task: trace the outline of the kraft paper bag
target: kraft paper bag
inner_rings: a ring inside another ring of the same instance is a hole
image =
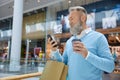
[[[68,70],[68,65],[67,67],[64,63],[56,61],[47,61],[46,65],[40,78],[40,80],[66,80],[66,78]]]

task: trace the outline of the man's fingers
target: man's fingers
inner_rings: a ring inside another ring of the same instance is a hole
[[[83,44],[73,44],[73,47],[83,48]]]
[[[50,43],[51,45],[55,43],[55,41],[51,40]]]
[[[76,51],[82,51],[82,48],[78,47],[74,47],[73,50]]]

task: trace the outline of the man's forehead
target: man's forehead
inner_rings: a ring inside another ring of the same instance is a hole
[[[75,10],[73,11],[72,11],[68,14],[70,15],[79,14],[81,13]]]

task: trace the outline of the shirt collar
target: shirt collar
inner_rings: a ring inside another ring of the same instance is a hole
[[[90,28],[86,28],[88,29],[83,30],[80,35],[75,36],[79,39],[89,33],[92,29]]]

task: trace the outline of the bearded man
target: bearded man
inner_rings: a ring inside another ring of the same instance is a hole
[[[110,52],[109,46],[107,41],[104,35],[98,32],[91,30],[86,24],[87,16],[87,12],[84,7],[78,6],[74,6],[76,7],[70,7],[69,12],[69,18],[70,28],[70,32],[73,36],[66,42],[66,46],[63,55],[61,56],[59,52],[58,47],[56,47],[54,46],[58,43],[52,40],[51,42],[49,38],[48,41],[51,45],[51,57],[53,57],[57,60],[63,62],[68,65],[68,75],[66,80],[102,80],[102,76],[104,71],[109,73],[113,71],[114,67],[114,61]],[[55,42],[54,43],[54,44],[51,43]]]

